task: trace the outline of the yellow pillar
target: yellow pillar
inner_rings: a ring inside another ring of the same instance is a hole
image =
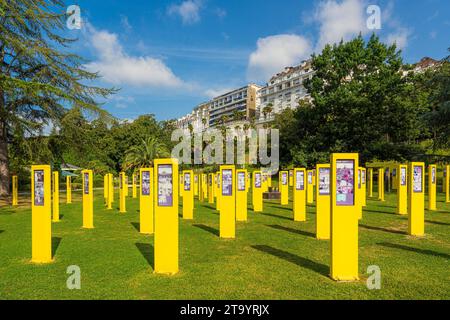
[[[155,184],[156,188],[155,205],[155,216],[154,255],[154,263],[155,273],[164,274],[174,274],[178,272],[179,268],[179,242],[178,217],[179,185],[178,160],[174,159],[158,159],[154,161],[155,165]]]
[[[55,170],[52,174],[53,182],[53,207],[52,218],[53,222],[58,222],[60,221],[59,210],[59,172]]]
[[[252,199],[253,211],[256,212],[262,212],[263,210],[263,202],[262,181],[262,175],[261,171],[255,171],[251,174],[253,174],[252,178],[253,182]]]
[[[307,196],[307,202],[308,204],[312,204],[314,201],[314,197],[313,192],[314,194],[313,177],[313,171],[311,170],[307,170],[307,186],[306,190]]]
[[[121,213],[126,213],[126,191],[127,187],[126,182],[126,177],[124,172],[121,172],[119,176],[119,198],[120,196],[119,211]]]
[[[312,170],[313,174],[313,181],[312,179],[313,183],[314,188],[316,185],[316,169],[314,169]]]
[[[215,183],[216,181],[215,188],[215,192],[214,192],[216,199],[216,210],[220,212],[220,206],[221,194],[220,190],[221,184],[221,177],[220,172],[217,172],[215,176]]]
[[[31,195],[32,217],[32,262],[37,263],[48,263],[52,261],[51,220],[51,172],[50,166],[46,165],[41,166],[32,166],[31,171]]]
[[[396,175],[397,197],[397,214],[404,215],[408,214],[407,204],[408,200],[407,174],[407,165],[398,165]]]
[[[17,175],[13,175],[15,176],[12,176],[12,204],[13,206],[17,206],[18,204],[18,179]]]
[[[306,169],[302,168],[298,169],[294,169],[293,194],[293,211],[294,221],[300,221],[298,222],[306,221],[306,190],[305,185]]]
[[[362,169],[360,168],[358,168],[357,173],[357,186],[355,190],[356,208],[357,206],[358,214],[358,219],[361,220],[362,218],[362,196],[363,198],[362,191]]]
[[[409,186],[408,191],[408,208],[409,234],[415,236],[424,236],[424,185],[425,187],[424,178],[424,174],[425,168],[423,162],[412,162],[409,166],[409,177],[408,182]]]
[[[183,192],[183,219],[193,220],[194,202],[194,192],[192,183],[193,179],[193,171],[191,170],[186,170],[184,171],[183,172],[183,179],[184,183]]]
[[[437,170],[437,166],[435,165],[429,165],[428,170],[428,210],[433,211],[437,210],[436,209],[436,200]]]
[[[379,168],[378,171],[378,200],[381,201],[385,201],[384,192],[384,172],[385,174],[384,168]]]
[[[288,205],[289,201],[288,174],[288,172],[286,171],[281,171],[279,174],[279,190],[281,194],[281,200],[280,198],[281,204],[282,205]]]
[[[194,196],[199,196],[199,183],[198,174],[195,174],[194,177]]]
[[[292,187],[294,184],[294,170],[289,170],[289,187]]]
[[[203,174],[200,174],[199,177],[199,201],[203,202],[205,198],[204,195],[204,179]]]
[[[236,221],[247,221],[247,193],[248,189],[247,176],[247,170],[242,169],[240,170],[236,170],[236,182],[237,186],[236,191]]]
[[[213,180],[213,174],[208,174],[208,203],[210,204],[214,204],[214,194],[213,189],[214,191]]]
[[[330,239],[330,170],[331,172],[330,164],[318,164],[316,167],[316,239],[326,240]]]
[[[71,204],[72,202],[72,193],[71,180],[71,176],[67,176],[66,179],[66,202],[67,204]]]
[[[367,206],[367,173],[366,168],[361,168],[361,174],[362,192],[362,206],[365,207]]]
[[[104,203],[106,207],[107,205],[109,192],[108,190],[109,186],[108,181],[108,176],[106,173],[104,176],[104,184],[103,189]]]
[[[450,165],[447,165],[445,169],[446,174],[445,175],[445,196],[446,200],[445,201],[446,203],[450,203]]]
[[[137,180],[137,174],[135,173],[133,173],[132,178],[132,196],[133,198],[137,198],[137,183],[136,178]]]
[[[368,168],[368,182],[367,180],[369,190],[368,193],[368,197],[371,198],[373,197],[373,168]]]
[[[182,197],[183,197],[184,193],[183,192],[184,183],[183,176],[181,173],[179,176],[179,196]]]
[[[108,205],[108,209],[112,209],[112,204],[114,201],[114,178],[113,174],[109,174],[109,180],[108,178],[109,185],[108,192],[109,190]]]
[[[154,234],[154,207],[153,198],[154,200],[153,169],[151,168],[141,168],[140,171],[140,233],[145,234]]]
[[[356,206],[355,191],[356,174],[358,166],[358,154],[331,154],[331,240],[331,278],[338,281],[354,281],[359,279],[358,270],[358,207]]]
[[[83,206],[83,228],[90,229],[94,228],[93,217],[93,170],[83,170],[82,172],[83,182],[83,186],[82,190],[83,194],[82,198]]]
[[[220,167],[221,185],[220,196],[221,200],[220,215],[220,238],[227,238],[231,239],[235,238],[236,207],[236,186],[235,169],[234,165],[225,165]]]

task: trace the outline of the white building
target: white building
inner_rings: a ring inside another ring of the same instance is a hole
[[[311,66],[311,61],[309,60],[303,62],[299,65],[292,67],[288,67],[280,73],[273,76],[266,85],[257,92],[257,103],[256,118],[258,123],[262,123],[274,120],[275,114],[279,113],[288,108],[296,108],[300,100],[310,98],[303,84],[305,80],[312,77],[314,73]],[[266,107],[271,108],[272,111],[268,115]]]

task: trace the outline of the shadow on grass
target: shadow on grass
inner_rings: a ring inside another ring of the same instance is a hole
[[[286,231],[295,234],[302,235],[308,237],[315,237],[315,234],[309,232],[291,228],[278,225],[265,225],[268,227],[279,230],[284,231]]]
[[[5,231],[4,230],[0,230],[0,234],[4,233]]]
[[[288,217],[278,215],[267,213],[261,212],[263,213],[256,213],[259,214],[272,217],[276,218],[283,219],[291,221],[292,221],[294,220]]]
[[[139,233],[140,231],[140,223],[136,222],[131,222],[131,224]]]
[[[276,209],[280,209],[285,210],[292,211],[292,208],[284,206],[279,205],[275,205],[271,204],[269,206]]]
[[[154,269],[154,248],[151,244],[143,243],[135,243],[135,245],[142,255],[149,265]]]
[[[443,253],[430,250],[416,248],[398,244],[388,243],[385,242],[381,243],[377,243],[377,245],[378,245],[391,248],[403,250],[417,253],[422,254],[439,257],[443,258],[448,259],[450,260],[450,255]]]
[[[257,250],[274,256],[304,268],[306,268],[323,275],[327,277],[329,273],[329,268],[328,266],[293,254],[273,247],[265,245],[253,245],[251,247]]]
[[[403,231],[394,230],[378,227],[371,226],[360,224],[359,227],[369,230],[378,231],[386,232],[396,234],[406,235],[408,233]]]
[[[60,244],[62,240],[62,238],[58,237],[52,237],[51,241],[52,247],[52,258],[54,258],[55,257]]]
[[[4,209],[2,208],[0,212],[0,215],[12,215],[14,212],[14,210],[8,209]]]
[[[437,221],[425,220],[426,223],[434,224],[439,225],[446,226],[450,226],[450,223],[441,222]]]
[[[201,229],[210,233],[216,236],[218,236],[220,235],[218,230],[209,226],[202,224],[194,224],[193,226],[197,228]]]
[[[363,212],[381,213],[382,214],[397,215],[395,212],[382,211],[378,210],[364,209],[363,208]]]

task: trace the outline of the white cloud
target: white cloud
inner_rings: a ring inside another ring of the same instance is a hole
[[[398,49],[403,49],[407,46],[408,42],[408,38],[410,34],[410,31],[406,28],[399,28],[399,29],[392,33],[388,34],[385,41],[389,44],[393,44],[395,43]]]
[[[320,24],[320,33],[317,45],[316,46],[316,51],[320,51],[327,44],[332,44],[340,42],[342,40],[347,41],[351,39],[356,35],[360,33],[365,34],[370,30],[367,29],[366,20],[367,18],[365,14],[366,7],[363,0],[344,0],[342,1],[328,0],[320,3],[317,7],[314,16],[314,20]]]
[[[225,9],[221,8],[216,8],[215,11],[214,11],[218,18],[219,17],[221,19],[225,18],[227,15],[227,11]]]
[[[184,85],[183,81],[177,77],[163,61],[147,56],[131,56],[125,53],[123,48],[118,39],[116,34],[105,31],[99,31],[89,25],[89,39],[91,46],[95,49],[98,60],[92,62],[85,65],[86,69],[93,72],[99,72],[104,80],[114,85],[128,85],[140,87],[179,87]]]
[[[293,34],[281,34],[258,39],[257,44],[257,49],[249,56],[248,73],[248,78],[252,81],[265,81],[274,74],[281,71],[285,67],[300,63],[303,60],[308,58],[312,49],[309,41],[305,38],[301,36]]]
[[[189,25],[190,24],[194,24],[200,21],[200,16],[201,2],[198,0],[188,0],[183,2],[180,4],[173,4],[167,8],[167,13],[170,15],[177,15],[181,17],[183,24]]]
[[[127,31],[131,31],[132,29],[132,28],[131,24],[130,24],[127,16],[123,15],[121,15],[120,18],[120,22],[122,27]]]

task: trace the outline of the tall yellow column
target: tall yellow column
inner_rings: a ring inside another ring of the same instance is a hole
[[[178,216],[179,187],[178,159],[158,159],[154,161],[155,165],[155,184],[156,188],[155,205],[155,216],[154,255],[154,268],[155,273],[164,274],[174,274],[178,272],[179,268],[179,239]]]
[[[114,175],[110,173],[109,176],[109,198],[108,209],[112,209],[112,203],[114,203],[114,196],[115,192],[114,187]]]
[[[307,170],[307,186],[306,190],[307,196],[307,202],[308,204],[312,204],[314,201],[314,197],[313,192],[314,194],[313,177],[313,171],[311,170]]]
[[[40,166],[32,166],[31,171],[31,195],[32,217],[32,262],[37,263],[48,263],[52,261],[51,220],[51,171],[50,166],[46,165]]]
[[[18,204],[18,179],[17,175],[13,175],[15,176],[12,176],[12,204],[13,206],[17,206]]]
[[[437,166],[435,165],[429,165],[428,170],[428,210],[433,211],[437,210],[436,209],[436,195],[437,175]]]
[[[215,191],[214,193],[216,197],[216,210],[220,212],[220,206],[221,194],[220,190],[221,184],[221,177],[220,172],[217,172],[215,176],[215,183],[216,181],[215,187]]]
[[[93,170],[83,170],[82,172],[83,182],[83,186],[82,190],[83,194],[82,198],[83,206],[83,228],[90,229],[94,228],[93,217]]]
[[[72,193],[71,180],[71,176],[66,176],[66,202],[67,204],[71,204],[72,202]]]
[[[293,211],[294,221],[300,221],[298,222],[306,221],[306,190],[305,185],[306,169],[302,168],[298,169],[294,169],[293,193]]]
[[[126,177],[124,172],[121,172],[119,176],[119,198],[120,196],[119,203],[119,212],[122,213],[126,213],[126,191],[127,187],[126,182]]]
[[[145,234],[154,234],[154,197],[153,172],[153,168],[141,168],[140,171],[140,233]]]
[[[227,238],[231,239],[235,238],[236,207],[236,182],[235,169],[234,165],[225,165],[220,167],[221,185],[220,196],[221,200],[220,215],[220,238]]]
[[[132,178],[132,196],[133,198],[137,198],[137,183],[136,178],[137,180],[137,174],[135,173],[133,173]]]
[[[59,172],[55,170],[52,174],[53,182],[53,211],[52,218],[53,222],[58,222],[60,221],[59,208]]]
[[[272,179],[270,171],[267,178],[268,183],[268,187],[270,187],[271,189],[272,185]]]
[[[361,220],[362,218],[362,196],[363,198],[362,189],[362,169],[360,168],[358,168],[357,173],[357,188],[355,189],[355,193],[356,205],[358,209],[358,219]]]
[[[104,202],[105,206],[107,206],[108,198],[109,194],[108,187],[109,189],[108,179],[108,175],[106,174],[105,173],[104,178],[103,192]]]
[[[214,191],[213,180],[213,174],[209,173],[211,174],[208,174],[208,203],[210,204],[214,204],[214,194],[213,189]]]
[[[316,167],[316,239],[326,240],[330,239],[330,175],[331,177],[330,170],[331,172],[330,164],[318,164]]]
[[[365,207],[367,206],[367,173],[366,168],[361,168],[361,174],[362,192],[362,206]]]
[[[194,196],[199,196],[199,183],[198,174],[195,174],[194,177]]]
[[[204,179],[203,174],[199,174],[199,201],[203,202],[205,198],[204,195]]]
[[[383,201],[385,201],[384,192],[384,183],[385,185],[384,178],[384,172],[385,174],[384,168],[379,168],[378,171],[378,200]]]
[[[408,182],[409,186],[408,191],[408,208],[409,234],[415,236],[424,236],[424,189],[425,185],[424,180],[424,172],[425,170],[424,163],[420,162],[412,162],[409,166],[409,177]]]
[[[183,176],[181,173],[179,176],[179,196],[182,197],[183,197],[184,193],[183,194],[184,181]]]
[[[397,196],[397,214],[404,215],[408,214],[407,204],[408,202],[408,198],[407,175],[407,165],[398,165],[396,176]]]
[[[236,221],[247,221],[247,193],[248,189],[247,178],[247,170],[242,169],[240,170],[236,170],[236,182],[237,186],[236,191]]]
[[[184,183],[183,192],[183,219],[193,220],[194,204],[194,192],[192,183],[193,179],[193,171],[191,170],[186,170],[184,171],[183,172],[183,179]]]
[[[450,165],[447,165],[445,169],[446,174],[445,175],[445,201],[446,203],[450,203]]]
[[[369,190],[368,193],[368,197],[371,198],[373,197],[373,168],[368,168],[368,178],[367,182]]]
[[[354,281],[359,279],[358,270],[358,207],[356,206],[355,191],[356,174],[358,166],[358,154],[337,153],[331,155],[331,247],[331,278],[338,281]]]
[[[254,176],[252,178],[253,182],[252,199],[253,211],[256,212],[262,212],[263,210],[263,202],[262,181],[262,172],[260,171],[253,171],[252,175]]]
[[[289,197],[288,178],[288,172],[286,171],[281,171],[279,174],[279,187],[281,195],[281,205],[288,205],[289,203]]]

